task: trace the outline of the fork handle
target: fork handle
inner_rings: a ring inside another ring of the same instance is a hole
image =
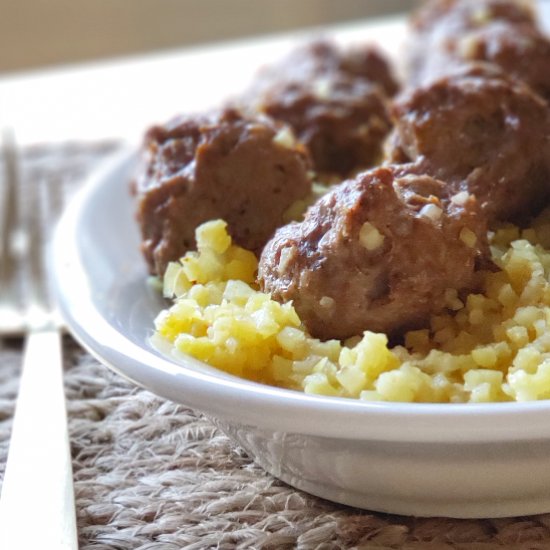
[[[60,332],[57,328],[28,333],[25,347],[22,372],[5,475],[0,500],[0,548],[10,549],[47,548],[63,550],[74,550],[78,548],[70,451],[63,384],[63,374]]]

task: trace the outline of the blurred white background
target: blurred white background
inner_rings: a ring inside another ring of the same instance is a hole
[[[0,0],[0,127],[14,127],[20,144],[73,140],[123,139],[134,143],[140,141],[145,127],[156,122],[162,122],[176,114],[206,109],[243,90],[259,66],[276,59],[299,41],[317,34],[316,28],[328,26],[332,37],[347,42],[373,42],[379,45],[398,68],[407,31],[405,15],[419,0]],[[542,23],[550,30],[550,0],[535,0],[540,7]]]
[[[407,11],[418,2],[414,0],[0,0],[0,73],[16,71],[111,57],[116,57],[252,36],[349,21],[355,21],[387,14]]]

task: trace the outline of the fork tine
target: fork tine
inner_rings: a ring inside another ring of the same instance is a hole
[[[17,167],[17,163],[15,157],[15,142],[13,131],[5,128],[2,132],[2,153],[4,168],[4,184],[5,188],[4,199],[4,206],[2,218],[2,229],[0,241],[0,258],[1,262],[0,267],[1,272],[0,277],[1,282],[9,280],[10,271],[13,267],[13,258],[11,242],[11,230],[15,225],[15,221],[17,213],[17,184],[18,180]]]
[[[18,199],[19,177],[17,156],[14,132],[10,129],[3,129],[1,136],[2,140],[3,178],[3,208],[1,220],[0,249],[0,312],[2,320],[2,329],[3,334],[19,333],[23,328],[22,316],[17,312],[21,310],[22,302],[21,281],[15,277],[18,267],[19,260],[15,249],[16,241],[14,229],[18,224],[19,209],[20,205]]]
[[[13,130],[5,128],[2,132],[2,151],[4,166],[4,182],[5,186],[4,209],[2,228],[1,250],[2,256],[10,254],[9,233],[9,228],[13,226],[17,209],[16,188],[16,183],[19,179],[16,158],[15,159],[16,152],[15,139]]]
[[[47,269],[48,263],[47,258],[52,234],[57,220],[64,204],[64,193],[60,180],[51,177],[40,180],[38,192],[41,211],[41,216],[34,216],[35,230],[31,237],[31,245],[36,249],[29,252],[35,259],[33,285],[37,291],[36,306],[42,309],[42,314],[47,313],[45,320],[49,325],[56,316],[51,311],[55,309]]]
[[[24,284],[24,301],[26,317],[29,321],[27,328],[44,328],[56,323],[58,319],[53,312],[54,308],[47,270],[47,254],[54,223],[60,212],[63,202],[63,191],[58,178],[45,176],[32,178],[28,173],[23,188],[24,197],[21,201],[20,233],[26,237],[21,240],[19,248],[21,262],[20,271]],[[18,183],[20,189],[23,183],[20,179]]]
[[[43,309],[48,306],[48,298],[46,292],[44,265],[44,247],[46,239],[45,230],[45,225],[48,214],[44,201],[47,191],[47,181],[40,180],[28,185],[28,191],[25,198],[25,205],[22,223],[27,230],[28,239],[26,243],[24,268],[26,283],[28,287],[26,293],[27,315],[32,318],[41,314]]]

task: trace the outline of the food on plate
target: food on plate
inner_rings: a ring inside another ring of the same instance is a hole
[[[181,118],[147,133],[142,166],[135,184],[145,257],[152,271],[162,278],[164,296],[174,303],[157,316],[152,345],[170,356],[190,355],[220,369],[251,380],[315,394],[381,401],[434,402],[488,402],[550,399],[550,108],[545,98],[546,39],[540,34],[530,5],[509,0],[435,0],[413,17],[410,78],[400,95],[385,58],[369,47],[344,50],[325,40],[298,49],[279,64],[268,67],[245,96],[261,114],[249,114],[230,107],[208,115]]]
[[[379,86],[386,96],[391,97],[398,91],[399,85],[393,73],[392,66],[383,53],[376,47],[368,45],[358,44],[348,47],[342,47],[328,39],[317,39],[294,48],[279,62],[262,67],[256,76],[252,91],[258,91],[273,86],[277,80],[300,83],[306,80],[333,74],[342,74],[350,77],[361,78]]]
[[[452,68],[473,60],[477,60],[495,64],[511,76],[526,80],[537,92],[548,93],[548,78],[547,71],[537,74],[538,70],[548,65],[548,40],[538,28],[532,3],[509,0],[442,0],[426,3],[412,18],[410,27],[411,35],[407,49],[408,59],[408,80],[414,85],[440,77]]]
[[[296,141],[292,131],[288,126],[261,115],[246,115],[234,109],[224,109],[205,115],[178,117],[164,126],[152,127],[145,136],[141,165],[134,184],[138,205],[137,214],[143,237],[142,250],[152,273],[162,275],[168,262],[179,258],[187,251],[195,248],[194,232],[197,226],[210,219],[222,217],[228,222],[231,234],[236,242],[250,250],[259,251],[278,226],[282,224],[285,211],[296,201],[310,195],[312,187],[310,159],[303,146]]]
[[[370,401],[433,402],[470,402],[523,401],[550,398],[550,210],[534,223],[534,228],[522,231],[513,226],[506,226],[492,236],[492,259],[500,269],[480,272],[480,291],[463,297],[452,291],[446,293],[446,309],[431,316],[426,328],[405,333],[404,346],[389,348],[387,335],[367,331],[343,342],[333,339],[323,341],[310,337],[291,303],[280,303],[259,290],[255,280],[257,257],[232,244],[223,221],[211,221],[197,229],[198,252],[188,252],[180,261],[169,264],[164,281],[164,291],[175,303],[157,316],[153,346],[177,359],[185,353],[225,371],[251,380],[321,395],[359,398]]]
[[[432,0],[426,2],[412,15],[409,30],[412,34],[433,32],[438,34],[441,38],[458,35],[492,21],[503,21],[513,25],[536,25],[536,15],[531,0]],[[431,55],[432,52],[427,51],[426,55]]]
[[[385,166],[365,172],[337,186],[310,208],[302,222],[289,224],[279,229],[264,248],[259,265],[259,281],[263,290],[280,302],[292,302],[301,320],[311,335],[324,339],[334,338],[345,339],[368,330],[394,336],[402,334],[404,330],[425,326],[431,314],[444,309],[448,292],[462,292],[475,289],[477,285],[477,272],[489,257],[486,220],[480,213],[475,198],[466,192],[451,196],[445,184],[426,175],[399,173],[400,167]]]
[[[293,50],[281,63],[264,68],[245,97],[256,109],[290,125],[299,139],[310,151],[316,171],[325,178],[334,175],[344,177],[360,169],[372,166],[381,160],[383,141],[391,127],[386,100],[397,92],[397,84],[384,57],[374,48],[366,47],[344,50],[329,41],[318,41]]]
[[[388,158],[396,162],[417,163],[417,171],[443,180],[454,193],[466,190],[476,196],[489,221],[524,221],[541,209],[550,197],[550,110],[544,101],[523,84],[487,67],[476,65],[462,68],[430,83],[410,89],[397,99],[392,106],[395,128],[388,147]]]
[[[448,46],[445,51],[430,57],[423,68],[423,72],[418,81],[429,81],[441,75],[447,74],[452,66],[459,67],[472,61],[485,62],[499,68],[507,75],[522,81],[547,101],[550,100],[550,73],[547,69],[550,64],[550,40],[537,29],[529,25],[511,27],[506,23],[497,22],[469,32],[456,40],[452,47]],[[526,64],[525,59],[529,60]]]

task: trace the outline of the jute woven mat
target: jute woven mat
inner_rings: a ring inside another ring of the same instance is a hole
[[[207,420],[193,411],[133,386],[101,365],[66,336],[64,347],[67,395],[73,462],[80,549],[113,550],[283,549],[292,548],[326,550],[331,549],[490,550],[498,548],[529,550],[550,549],[550,514],[544,516],[488,520],[415,519],[367,512],[331,503],[295,490],[267,474]],[[110,144],[35,149],[23,152],[25,177],[54,177],[67,186],[74,185],[114,148]],[[0,343],[0,480],[4,472],[23,343],[19,339]]]

